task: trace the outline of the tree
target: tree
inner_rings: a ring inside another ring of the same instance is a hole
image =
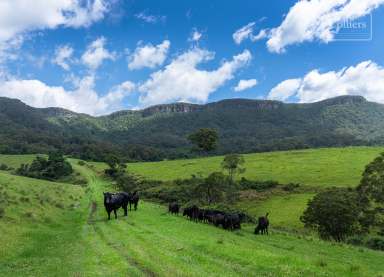
[[[205,128],[201,128],[195,132],[190,135],[189,135],[188,139],[189,139],[191,143],[195,144],[200,151],[209,152],[214,150],[217,148],[218,140],[218,134],[216,130],[215,129]]]
[[[383,153],[369,164],[366,167],[359,185],[356,190],[364,197],[366,201],[371,201],[376,202],[377,205],[384,205],[384,153]]]
[[[241,174],[245,172],[245,168],[242,167],[245,162],[245,161],[242,155],[236,154],[230,154],[225,156],[223,161],[222,161],[221,165],[223,169],[228,171],[229,178],[232,184],[234,182],[234,178],[236,174]]]
[[[206,178],[204,180],[201,184],[196,187],[197,192],[199,192],[202,196],[202,197],[206,199],[208,205],[210,205],[221,200],[223,195],[224,188],[225,188],[228,181],[226,176],[222,173],[220,172],[213,172]]]
[[[318,231],[321,238],[326,239],[332,238],[339,242],[345,240],[346,237],[352,235],[365,232],[366,230],[362,224],[362,220],[365,218],[363,214],[365,207],[359,203],[359,196],[355,190],[342,188],[333,188],[316,195],[313,199],[308,202],[307,208],[300,219],[305,225],[305,227],[313,228]]]
[[[113,178],[117,178],[122,175],[123,175],[126,169],[126,164],[121,161],[117,156],[111,155],[106,158],[106,162],[109,167],[110,168],[105,169],[105,174]]]
[[[119,175],[116,179],[117,186],[122,190],[126,192],[132,192],[138,190],[139,187],[142,182],[142,181],[139,176],[136,175],[128,172],[124,172],[124,173]]]

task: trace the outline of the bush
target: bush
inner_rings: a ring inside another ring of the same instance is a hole
[[[4,170],[2,171],[8,170],[8,166],[7,165],[2,163],[1,165],[0,163],[0,170]]]
[[[377,250],[379,250],[384,251],[384,240],[383,238],[375,237],[376,238],[369,239],[367,242],[367,246],[372,249]]]
[[[299,188],[300,186],[300,184],[294,183],[290,183],[288,184],[283,186],[283,190],[290,192],[291,192]]]
[[[71,175],[73,171],[71,164],[67,162],[61,153],[51,153],[48,159],[41,157],[37,156],[30,165],[27,164],[23,164],[17,169],[16,174],[33,178],[43,179],[50,180],[56,180],[63,177]]]
[[[280,184],[279,183],[275,181],[253,181],[249,180],[244,177],[242,177],[239,183],[241,188],[244,189],[251,189],[259,191],[264,191],[275,188],[276,187]]]
[[[83,161],[81,160],[80,160],[79,162],[78,160],[78,165],[83,166],[87,164]]]

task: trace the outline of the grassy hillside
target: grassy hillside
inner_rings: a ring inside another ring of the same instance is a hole
[[[274,232],[269,236],[256,236],[252,234],[253,226],[247,226],[240,231],[233,233],[207,225],[191,222],[183,218],[166,214],[164,207],[148,203],[141,203],[139,211],[129,213],[128,218],[108,221],[102,203],[102,191],[110,189],[110,184],[100,179],[89,168],[76,166],[76,169],[89,179],[89,186],[86,190],[75,186],[33,180],[0,173],[0,187],[14,198],[29,197],[31,202],[27,205],[17,201],[11,201],[7,206],[7,216],[0,220],[1,235],[0,268],[0,276],[256,276],[336,276],[380,276],[384,274],[383,253],[374,251],[320,241],[310,237],[305,238]],[[57,208],[53,205],[41,206],[35,197],[39,193],[52,197],[51,203],[60,201],[65,208]],[[36,215],[29,219],[25,219],[22,214],[29,210]],[[72,203],[81,203],[75,209],[68,208]],[[76,199],[70,200],[72,194]]]
[[[346,148],[331,148],[276,152],[251,154],[244,155],[246,171],[242,176],[255,180],[274,180],[283,183],[299,183],[308,185],[331,186],[353,186],[357,185],[365,166],[383,151],[384,147],[350,147]],[[179,178],[188,178],[193,174],[201,174],[205,176],[214,171],[221,171],[220,164],[223,160],[222,156],[205,158],[145,163],[136,163],[128,164],[128,169],[149,179],[162,180],[171,180]],[[98,168],[103,168],[100,163]]]

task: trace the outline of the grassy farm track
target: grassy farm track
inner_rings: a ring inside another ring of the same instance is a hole
[[[374,251],[320,241],[311,237],[298,237],[282,233],[272,232],[271,236],[256,236],[252,234],[253,226],[246,226],[240,231],[233,233],[204,224],[190,222],[180,216],[169,216],[163,206],[141,201],[138,212],[130,212],[127,218],[123,217],[121,210],[117,220],[107,221],[102,201],[102,191],[111,189],[109,183],[101,179],[89,168],[76,165],[76,169],[89,179],[89,187],[85,189],[66,184],[58,184],[14,176],[1,172],[0,185],[7,183],[6,191],[14,190],[10,178],[27,191],[28,186],[34,185],[40,189],[44,188],[47,194],[52,198],[51,202],[62,201],[65,209],[57,208],[53,205],[51,211],[37,213],[41,205],[31,198],[30,204],[35,214],[33,219],[14,221],[18,214],[12,215],[11,211],[23,206],[19,203],[10,203],[6,211],[10,216],[0,220],[0,229],[7,239],[1,238],[2,250],[0,254],[0,276],[380,276],[384,275],[383,253]],[[71,194],[80,203],[72,209],[66,208],[72,204],[68,199]],[[57,191],[59,186],[63,191]]]

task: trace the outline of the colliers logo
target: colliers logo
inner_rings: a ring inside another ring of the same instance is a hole
[[[368,41],[372,40],[373,35],[372,20],[372,16],[370,13],[369,15],[356,19],[350,20],[352,19],[345,19],[336,23],[333,28],[332,31],[334,37],[333,41]]]

